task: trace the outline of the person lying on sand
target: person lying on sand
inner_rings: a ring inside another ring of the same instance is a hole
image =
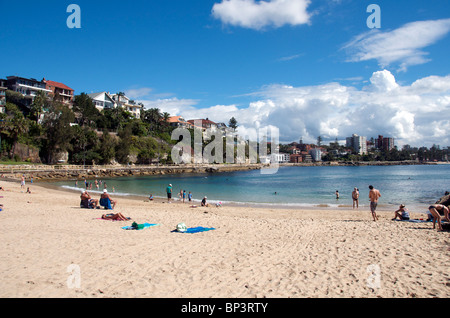
[[[124,216],[120,213],[115,213],[117,214],[106,214],[102,215],[102,219],[107,220],[122,221],[126,221],[131,219]]]

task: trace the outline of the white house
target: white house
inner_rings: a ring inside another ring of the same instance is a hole
[[[144,106],[140,104],[136,104],[134,101],[130,100],[127,96],[123,95],[113,94],[111,96],[115,102],[118,107],[120,107],[129,112],[136,118],[139,118],[144,107]]]
[[[270,155],[270,162],[273,163],[286,163],[290,161],[290,154],[284,153],[275,153]]]
[[[93,100],[93,101],[96,108],[100,111],[104,109],[111,109],[116,108],[117,104],[116,103],[112,97],[108,92],[101,92],[97,93],[92,93],[87,95]]]

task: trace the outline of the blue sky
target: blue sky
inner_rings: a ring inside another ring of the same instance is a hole
[[[449,146],[449,116],[441,116],[449,111],[450,2],[439,0],[389,0],[267,0],[263,2],[254,0],[178,0],[88,1],[80,0],[2,1],[0,43],[1,77],[14,75],[59,81],[75,89],[76,93],[106,91],[113,93],[122,91],[149,107],[157,107],[174,115],[183,115],[187,119],[203,117],[226,122],[232,115],[237,118],[243,132],[250,135],[252,130],[271,125],[279,128],[281,141],[297,141],[300,137],[312,143],[320,134],[325,140],[344,139],[352,133],[374,137],[380,134],[394,136],[399,143]],[[73,2],[81,7],[81,29],[69,29],[65,23],[69,15],[65,10]],[[379,5],[381,12],[381,29],[369,29],[366,22],[370,14],[365,11],[371,3]],[[424,123],[431,121],[437,129],[431,131]],[[429,103],[426,112],[418,104]]]

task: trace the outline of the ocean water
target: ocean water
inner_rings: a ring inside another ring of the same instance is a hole
[[[414,165],[410,166],[348,166],[280,167],[276,174],[263,174],[258,170],[211,174],[180,174],[137,177],[123,177],[101,180],[107,184],[107,188],[112,196],[138,196],[147,197],[151,193],[155,197],[166,198],[166,187],[170,182],[173,186],[173,198],[177,199],[180,190],[191,191],[196,202],[207,196],[210,203],[235,204],[248,204],[278,207],[333,208],[344,208],[352,206],[351,194],[355,186],[360,190],[360,209],[369,206],[368,194],[369,190],[368,186],[372,185],[381,192],[382,196],[379,203],[379,208],[395,208],[402,203],[412,210],[419,212],[425,212],[428,206],[444,195],[445,191],[450,191],[450,182],[448,178],[450,170],[450,165]],[[78,190],[85,187],[83,180],[78,180],[78,186],[75,186],[75,180],[55,182],[53,184],[67,189]],[[92,192],[100,194],[103,184],[98,191],[93,183]],[[335,194],[336,189],[340,192],[340,197],[337,201]]]

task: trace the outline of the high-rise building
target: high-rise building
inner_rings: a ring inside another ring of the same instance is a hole
[[[382,150],[389,151],[393,149],[394,147],[394,138],[388,137],[384,137],[381,135],[380,134],[376,140],[375,138],[375,145],[377,149]]]
[[[354,149],[355,152],[361,155],[367,154],[367,138],[363,136],[359,136],[353,133],[352,137],[347,137],[346,140],[346,147],[350,147]]]

